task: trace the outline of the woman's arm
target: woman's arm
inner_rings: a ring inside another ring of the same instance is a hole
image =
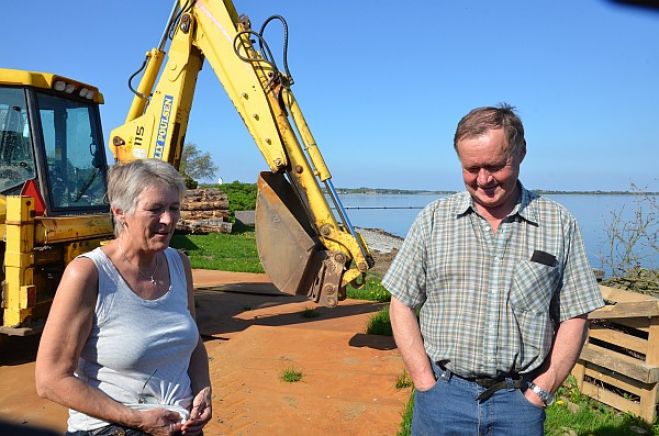
[[[154,434],[169,434],[170,425],[180,420],[178,413],[159,409],[147,412],[138,412],[115,401],[99,390],[81,381],[74,375],[81,352],[91,331],[98,292],[98,273],[92,261],[87,258],[77,258],[68,265],[57,289],[41,339],[36,361],[35,375],[37,392],[39,396],[94,417],[129,427],[139,428]]]
[[[194,396],[190,419],[184,423],[181,429],[186,434],[192,435],[201,433],[202,428],[210,421],[212,414],[212,393],[209,370],[208,355],[202,340],[200,336],[196,347],[191,355],[188,373],[190,377],[192,391]],[[188,307],[194,319],[196,316],[194,297],[193,280],[189,258],[183,254],[181,256],[187,280],[188,303]]]

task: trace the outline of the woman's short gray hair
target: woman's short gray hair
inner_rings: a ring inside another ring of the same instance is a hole
[[[171,164],[158,159],[144,159],[132,161],[128,163],[119,163],[112,166],[108,173],[108,188],[107,197],[111,207],[120,209],[126,214],[133,212],[139,196],[146,187],[163,186],[177,191],[179,199],[182,200],[186,188],[182,176]],[[114,227],[115,236],[119,236],[123,228],[121,223],[115,222]]]

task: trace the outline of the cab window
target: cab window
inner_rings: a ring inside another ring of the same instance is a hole
[[[26,180],[35,178],[35,169],[30,130],[24,89],[16,88],[0,87],[0,192],[7,193],[18,193]]]
[[[86,208],[105,205],[106,182],[104,170],[105,166],[105,156],[102,148],[95,108],[92,104],[71,100],[47,94],[37,93],[38,108],[45,149],[45,157],[47,166],[48,192],[49,201],[53,210]]]

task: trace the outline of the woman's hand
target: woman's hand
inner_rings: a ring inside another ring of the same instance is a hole
[[[181,415],[177,412],[161,408],[140,412],[141,425],[140,423],[139,428],[140,430],[148,434],[156,436],[168,436],[178,434],[181,430],[182,426],[181,421]]]
[[[190,418],[184,422],[180,428],[182,434],[187,435],[196,435],[201,434],[203,427],[210,421],[212,414],[212,409],[211,390],[209,386],[200,391],[193,400]]]

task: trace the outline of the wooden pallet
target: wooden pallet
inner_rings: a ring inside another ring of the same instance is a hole
[[[642,294],[601,286],[602,293],[607,305],[589,315],[591,322],[588,340],[572,373],[577,380],[578,387],[583,394],[621,411],[632,413],[651,423],[656,419],[659,385],[659,300]]]

